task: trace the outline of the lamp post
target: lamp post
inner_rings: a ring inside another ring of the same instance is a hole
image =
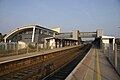
[[[120,33],[118,33],[118,38],[120,38]],[[119,28],[120,30],[120,27],[118,27]]]
[[[117,44],[120,46],[120,27],[116,27],[119,28],[117,40]],[[120,48],[120,47],[119,47],[119,48]]]

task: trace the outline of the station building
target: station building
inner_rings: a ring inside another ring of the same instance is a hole
[[[25,26],[17,28],[9,33],[4,37],[4,42],[7,43],[14,42],[18,42],[18,44],[22,45],[22,48],[26,47],[25,46],[25,44],[36,43],[40,44],[40,47],[43,48],[43,47],[46,48],[58,48],[58,46],[61,47],[67,46],[74,45],[78,44],[78,40],[79,34],[78,36],[78,31],[71,32],[69,35],[67,35],[68,37],[68,38],[65,36],[63,36],[67,34],[68,33],[60,33],[60,28],[49,29],[38,25],[29,25]]]
[[[26,43],[34,42],[37,43],[42,43],[44,39],[44,38],[49,37],[51,37],[58,33],[58,32],[55,31],[50,29],[46,28],[36,25],[27,25],[29,26],[24,26],[16,29],[11,32],[6,36],[4,37],[4,41],[7,42],[13,42],[22,41]]]
[[[54,48],[58,48],[67,46],[78,45],[80,44],[81,38],[79,36],[80,32],[77,30],[72,32],[59,33],[56,35],[54,36],[56,37],[51,37],[45,38],[45,47],[53,49]]]

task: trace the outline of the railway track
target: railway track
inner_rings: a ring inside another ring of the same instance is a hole
[[[88,48],[82,48],[82,52],[80,50],[80,55],[70,62],[69,61],[69,65],[67,62],[67,65],[66,65],[58,70],[58,71],[53,74],[55,75],[51,75],[47,77],[42,78],[41,75],[42,73],[43,75],[45,70],[41,68],[43,67],[40,65],[44,64],[42,61],[42,64],[37,64],[29,67],[23,68],[25,69],[18,70],[14,72],[12,72],[8,74],[0,76],[0,80],[42,80],[40,79],[47,80],[64,80],[75,67],[85,55],[87,52],[89,48],[89,45]],[[58,63],[60,60],[59,61],[60,58],[63,62],[64,60],[61,59],[61,58],[66,56],[68,54],[65,55],[58,58],[57,59],[57,55],[56,58],[52,60],[53,59],[49,59],[52,61],[59,60]],[[67,56],[66,58],[64,59],[68,58]],[[82,55],[81,53],[82,53],[83,53]],[[49,66],[48,68],[50,68]]]
[[[39,70],[40,66],[39,65],[37,66],[31,67],[17,71],[3,76],[0,76],[0,80],[26,80],[27,79],[34,74],[36,74]]]
[[[65,79],[76,66],[80,61],[82,58],[80,55],[79,57],[78,57],[71,62],[63,68],[61,69],[59,70],[61,71],[59,71],[53,75],[48,77],[42,80],[65,80]]]
[[[88,51],[89,49],[85,50],[83,50],[81,55],[80,55],[77,57],[72,61],[64,67],[58,71],[58,72],[53,75],[48,76],[43,79],[44,80],[65,80],[66,78],[72,71],[77,65],[84,57]]]

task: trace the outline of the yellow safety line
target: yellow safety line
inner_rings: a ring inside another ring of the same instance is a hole
[[[101,76],[100,69],[99,61],[98,52],[96,48],[96,60],[97,70],[97,74],[98,80],[101,80]]]

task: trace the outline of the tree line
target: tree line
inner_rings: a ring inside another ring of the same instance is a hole
[[[5,38],[6,34],[2,35],[4,34],[0,33],[0,42],[4,41],[4,36]]]

